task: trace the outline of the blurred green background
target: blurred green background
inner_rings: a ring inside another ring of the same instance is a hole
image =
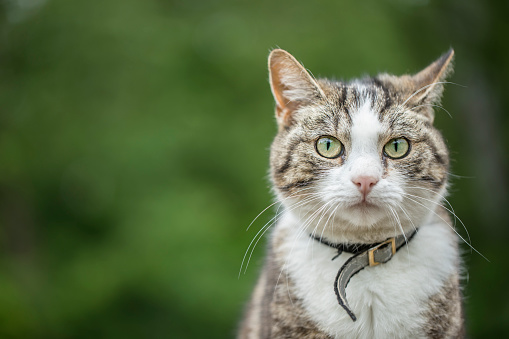
[[[447,85],[444,104],[453,117],[437,111],[437,125],[444,132],[451,150],[453,178],[450,201],[470,232],[473,246],[490,259],[490,263],[463,244],[466,265],[464,287],[469,335],[473,338],[509,337],[509,310],[507,242],[509,234],[507,219],[508,191],[509,63],[508,59],[509,5],[508,1],[422,0],[296,1],[103,0],[99,1],[39,0],[1,0],[0,13],[0,338],[232,338],[262,261],[264,245],[259,243],[246,274],[237,279],[242,258],[252,238],[275,211],[266,212],[247,233],[246,227],[256,215],[272,201],[267,178],[268,148],[276,129],[265,61],[271,48],[280,47],[289,50],[317,76],[352,77],[386,71],[398,74],[419,71],[451,46],[456,49],[456,73],[450,80],[466,87]]]

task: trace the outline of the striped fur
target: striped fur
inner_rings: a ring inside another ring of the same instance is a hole
[[[417,75],[394,76],[386,74],[344,82],[313,78],[295,58],[283,50],[274,50],[269,57],[270,81],[276,104],[276,117],[279,129],[271,148],[271,176],[275,193],[285,210],[272,232],[272,239],[265,266],[240,330],[238,338],[285,338],[412,337],[445,338],[462,336],[461,300],[458,280],[459,260],[456,239],[450,228],[450,217],[439,207],[447,190],[449,163],[448,151],[440,132],[433,126],[434,108],[440,104],[444,80],[451,72],[452,49]],[[363,271],[353,278],[347,293],[360,295],[358,307],[359,321],[355,323],[341,313],[326,280],[315,275],[336,275],[338,264],[347,259],[343,253],[335,263],[315,261],[322,253],[325,259],[329,251],[309,242],[309,235],[322,237],[332,242],[353,243],[373,243],[410,231],[416,227],[423,231],[409,245],[407,263],[399,263],[402,253],[383,267]],[[379,289],[395,296],[391,302],[384,301],[383,295],[373,299],[366,298],[361,289],[362,281],[367,282],[366,289],[381,283],[376,272],[384,272],[401,280],[402,291],[391,290],[391,286],[380,285]],[[340,156],[332,159],[321,156],[316,149],[316,141],[323,136],[334,137],[342,143],[344,150]],[[411,151],[400,159],[389,158],[384,152],[384,146],[392,139],[402,137],[409,141]],[[359,179],[369,177],[373,185],[368,194],[361,193]],[[427,260],[430,264],[420,269],[405,269],[409,262],[420,263]],[[370,277],[377,281],[369,286]],[[402,315],[395,319],[390,313]],[[379,313],[380,319],[372,318]],[[442,232],[448,236],[438,236]]]

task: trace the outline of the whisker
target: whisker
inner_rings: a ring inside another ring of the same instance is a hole
[[[417,232],[417,228],[411,218],[405,210],[401,205],[396,206],[399,207],[402,211],[407,217],[411,224],[415,232]],[[407,253],[409,253],[409,250],[407,246]],[[407,243],[408,245],[408,242]]]
[[[422,91],[429,87],[434,86],[440,84],[451,84],[456,85],[461,87],[465,87],[465,86],[455,83],[447,81],[438,81],[440,82],[435,82],[422,87],[421,88],[417,90],[411,95],[401,104],[397,106],[398,109],[403,108],[403,107],[409,100]]]
[[[412,107],[412,109],[417,109],[417,108],[426,106],[435,107],[439,108],[446,112],[451,119],[453,118],[449,111],[440,105],[428,104],[423,104],[421,105],[420,105]]]
[[[409,215],[402,206],[398,205],[398,206],[407,217],[410,222],[412,225],[414,230],[417,231],[417,228],[413,222],[410,216]]]
[[[254,249],[259,241],[270,227],[276,222],[277,222],[284,211],[279,212],[277,214],[269,220],[256,234],[253,238],[248,247],[243,258],[240,269],[239,274],[239,279],[241,274],[242,270],[247,254],[253,243],[258,238],[258,239],[254,245],[246,265],[244,273],[247,273],[247,268],[249,264],[250,259],[254,251]],[[308,197],[303,200],[298,202],[291,206],[291,207],[288,211],[292,210],[303,205],[304,204],[316,199],[318,198],[313,197],[319,193],[309,193],[306,195],[313,195],[312,197]],[[263,232],[259,238],[258,235],[262,232]]]
[[[402,193],[405,195],[411,196],[417,198],[433,203],[445,209],[449,212],[454,216],[454,223],[453,227],[455,228],[456,224],[456,219],[461,223],[464,229],[467,234],[467,238],[468,238],[470,245],[471,243],[471,239],[468,231],[465,224],[462,221],[456,214],[452,208],[452,206],[444,197],[444,200],[448,203],[451,208],[451,209],[448,208],[442,204],[435,202],[435,201],[418,196],[409,194],[407,193]]]
[[[274,202],[261,211],[252,221],[247,228],[246,231],[249,230],[249,229],[254,222],[267,210],[271,207],[278,203],[281,203],[281,205],[283,201],[293,197],[300,196],[298,195],[294,195],[308,189],[310,189],[313,187],[307,187],[302,189],[287,197],[281,201],[278,200]]]
[[[321,214],[321,215],[314,228],[309,239],[308,238],[308,243],[307,247],[309,247],[309,245],[315,236],[316,230],[317,230],[320,223],[323,218],[334,206],[333,201],[329,201],[322,207],[324,207],[330,204],[330,205],[326,210],[324,209]],[[322,230],[322,234],[324,232],[325,226],[324,226]],[[312,252],[312,258],[314,254],[313,253],[315,252]]]
[[[416,201],[411,198],[407,197],[408,200],[413,201],[413,202],[422,206],[427,209],[438,217],[452,229],[461,240],[465,243],[473,250],[477,253],[487,261],[490,262],[487,258],[476,249],[463,238],[449,223],[434,211],[429,208],[426,206]]]
[[[319,239],[322,241],[324,232],[327,227],[328,223],[332,216],[335,216],[336,210],[339,208],[340,204],[341,203],[336,203],[336,206],[332,212],[329,216],[323,228]],[[333,227],[332,228],[333,230]]]
[[[401,222],[398,215],[397,214],[392,207],[389,207],[390,210],[393,215],[394,215],[400,230],[405,240],[405,243],[408,244],[408,240],[403,229]]]
[[[456,219],[460,220],[460,221],[463,225],[467,234],[469,240],[471,243],[470,237],[466,228],[466,227],[460,219],[456,214],[452,205],[445,197],[445,196],[431,189],[423,187],[411,186],[413,187],[408,187],[406,188],[415,189],[419,189],[428,191],[438,196],[444,201],[447,203],[450,208],[449,212],[453,214],[454,218],[454,225],[452,226],[456,227]],[[441,206],[445,208],[445,206],[441,205],[439,206]]]
[[[450,172],[448,172],[449,176],[461,179],[476,179],[476,177],[474,176],[465,176],[454,174]]]
[[[397,233],[396,222],[396,220],[393,213],[389,214],[389,216],[393,222],[394,226],[394,230],[395,234]],[[391,212],[391,207],[389,206],[387,206],[387,211]]]

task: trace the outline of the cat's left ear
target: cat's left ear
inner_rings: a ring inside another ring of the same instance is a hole
[[[415,92],[415,98],[412,98],[417,102],[425,102],[434,104],[440,101],[443,91],[443,85],[445,80],[453,71],[452,61],[454,56],[454,51],[452,48],[423,70],[411,77],[414,84]]]
[[[394,91],[401,95],[399,104],[411,109],[416,112],[421,114],[431,122],[434,120],[434,112],[433,107],[440,104],[446,78],[451,74],[453,69],[452,62],[454,55],[453,49],[449,50],[426,68],[414,75],[404,75],[399,77],[386,74],[382,74],[378,76],[378,80],[388,85],[393,87]]]
[[[318,99],[325,98],[325,94],[316,81],[298,61],[289,53],[281,49],[275,49],[270,53],[268,61],[269,67],[271,88],[276,104],[276,116],[279,126],[287,126],[291,124],[292,119],[292,115],[297,109],[306,104],[314,102]]]

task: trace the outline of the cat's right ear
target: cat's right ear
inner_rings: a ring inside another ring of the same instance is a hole
[[[268,59],[271,89],[276,103],[276,116],[279,126],[287,126],[291,124],[292,118],[292,113],[296,111],[301,106],[314,101],[320,98],[324,98],[325,94],[316,81],[296,59],[289,53],[281,49],[275,49],[270,54]]]

